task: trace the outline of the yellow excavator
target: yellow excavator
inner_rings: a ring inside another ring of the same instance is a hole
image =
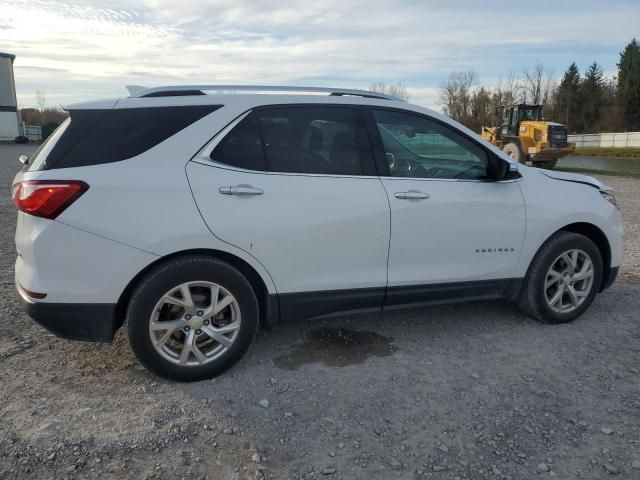
[[[519,104],[515,105],[502,105],[499,110],[500,125],[492,127],[482,126],[481,136],[505,152],[512,158],[521,163],[529,161],[535,166],[547,169],[553,169],[560,158],[574,152],[575,144],[567,143],[567,127],[557,123],[547,121],[542,119],[542,105]]]

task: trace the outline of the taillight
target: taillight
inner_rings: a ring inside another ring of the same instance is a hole
[[[20,211],[36,216],[52,219],[56,218],[60,214],[89,188],[87,184],[81,181],[37,180],[32,181],[25,181],[17,183],[12,187],[12,196],[13,202]]]

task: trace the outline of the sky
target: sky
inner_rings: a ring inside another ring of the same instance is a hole
[[[438,88],[452,71],[475,70],[482,85],[495,85],[510,72],[517,74],[541,61],[558,78],[573,60],[583,70],[594,61],[599,61],[607,75],[614,75],[620,51],[635,36],[640,38],[640,0],[600,0],[523,2],[488,0],[376,0],[360,1],[338,0],[272,0],[169,0],[60,2],[56,0],[0,0],[0,51],[17,55],[14,66],[19,107],[36,106],[35,90],[44,91],[48,107],[127,95],[125,85],[151,86],[189,84],[256,84],[366,88],[375,81],[406,86],[412,103],[440,110]]]

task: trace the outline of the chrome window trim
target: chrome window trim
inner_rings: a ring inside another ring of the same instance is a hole
[[[275,172],[256,170],[244,169],[226,164],[207,158],[194,158],[192,161],[200,164],[237,172],[244,173],[266,175],[293,176],[313,177],[334,178],[344,178],[367,179],[380,179],[381,177],[374,175],[352,175],[330,174],[301,173],[297,172]]]
[[[519,181],[522,179],[522,176],[514,179],[504,180],[493,180],[471,179],[440,178],[420,177],[404,177],[384,176],[380,176],[380,179],[406,180],[411,181],[428,181],[451,182],[465,182],[488,183],[507,183]]]
[[[309,177],[369,179],[375,178],[380,180],[389,179],[409,181],[425,181],[458,182],[495,183],[507,183],[520,181],[522,176],[516,179],[504,180],[456,179],[439,178],[417,177],[402,177],[371,175],[351,175],[329,174],[322,174],[291,172],[274,172],[258,170],[245,169],[214,160],[210,156],[213,151],[231,130],[256,109],[254,108],[243,112],[214,136],[192,159],[192,161],[201,164],[232,171],[236,171],[240,173],[246,173],[268,175],[300,176]]]
[[[387,179],[407,181],[427,181],[450,182],[464,182],[485,183],[489,184],[519,182],[523,177],[514,179],[497,181],[493,180],[461,179],[428,178],[410,177],[400,177],[369,175],[351,175],[329,174],[300,173],[294,172],[275,172],[245,169],[237,167],[213,160],[208,157],[195,157],[192,161],[196,163],[226,170],[235,171],[241,173],[267,175],[290,176],[333,178],[375,179],[383,180]]]

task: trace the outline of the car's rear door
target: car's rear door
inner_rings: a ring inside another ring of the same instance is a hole
[[[376,308],[381,306],[386,285],[388,245],[390,233],[389,208],[385,191],[376,173],[362,112],[358,107],[309,105],[260,108],[248,113],[225,130],[188,165],[187,174],[199,209],[213,234],[225,241],[248,252],[264,265],[278,289],[283,316],[309,317],[329,314],[336,311]]]

